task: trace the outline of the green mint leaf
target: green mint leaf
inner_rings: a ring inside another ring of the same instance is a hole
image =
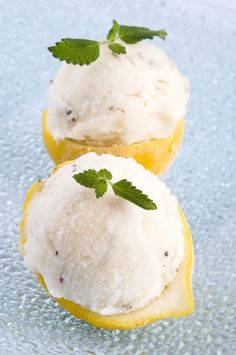
[[[107,36],[107,40],[110,42],[113,42],[116,38],[119,28],[119,26],[118,22],[114,19],[113,21],[113,25],[111,29],[109,31]]]
[[[47,49],[53,54],[53,56],[69,64],[71,63],[74,64],[84,65],[84,64],[88,65],[93,62],[99,57],[100,51],[100,45],[98,41],[81,39],[64,38],[59,42],[52,46]]]
[[[64,38],[59,42],[55,43],[55,45],[47,48],[54,57],[69,64],[88,65],[97,60],[100,54],[100,43],[107,44],[108,48],[114,53],[121,54],[126,54],[126,48],[119,43],[114,43],[115,39],[119,39],[126,43],[130,44],[134,44],[145,39],[152,39],[156,36],[163,40],[167,37],[167,32],[163,29],[156,31],[148,29],[150,28],[133,26],[119,25],[117,21],[113,19],[113,24],[107,35],[107,42],[101,42],[93,40],[82,39]]]
[[[73,177],[74,178],[76,182],[85,187],[92,188],[96,189],[95,190],[96,196],[97,198],[102,197],[107,190],[107,181],[111,180],[112,176],[110,172],[106,169],[102,169],[97,172],[97,171],[93,169],[89,169],[77,174],[74,174]]]
[[[133,203],[144,209],[149,210],[153,210],[157,209],[157,207],[155,203],[146,195],[140,190],[136,188],[133,184],[125,179],[124,179],[112,184],[112,188],[114,192],[116,195]]]
[[[98,176],[101,178],[103,178],[107,180],[111,180],[112,179],[112,175],[111,172],[110,172],[106,169],[102,169],[98,171]]]
[[[88,169],[90,170],[84,170],[86,171],[76,174],[74,174],[73,177],[77,183],[78,183],[83,186],[91,188],[94,188],[96,183],[98,179],[98,175],[97,171],[93,169]]]
[[[163,29],[156,31],[151,30],[145,27],[119,25],[119,38],[126,43],[130,44],[134,44],[145,39],[153,39],[155,35],[163,40],[164,40],[167,35],[167,32]]]
[[[126,50],[125,47],[120,44],[116,43],[110,43],[108,46],[109,49],[113,52],[119,54],[126,54]]]
[[[95,189],[96,197],[99,198],[103,196],[107,190],[107,183],[105,179],[102,179],[98,180],[95,184]]]
[[[111,182],[112,176],[111,172],[106,169],[101,169],[97,171],[93,169],[89,169],[77,174],[74,174],[73,177],[77,183],[81,184],[82,186],[95,189],[95,193],[97,198],[102,197],[106,192],[108,183],[110,184],[115,194],[116,195],[133,203],[144,209],[148,210],[152,210],[157,209],[156,204],[146,195],[140,190],[135,187],[129,180],[123,179],[115,183]]]

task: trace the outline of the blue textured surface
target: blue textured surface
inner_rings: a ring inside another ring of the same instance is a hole
[[[235,302],[236,296],[235,244],[236,232],[236,27],[236,6],[234,1],[156,1],[93,1],[63,0],[25,1],[0,0],[0,44],[1,48],[0,69],[0,146],[1,152],[0,175],[0,229],[1,233],[0,250],[0,355],[11,354],[187,354],[236,354],[236,336]],[[43,147],[40,129],[41,113],[46,105],[48,83],[60,65],[47,51],[46,47],[64,36],[96,38],[103,38],[114,16],[123,23],[168,28],[170,35],[165,43],[156,40],[157,45],[161,45],[191,80],[191,99],[184,143],[178,159],[164,178],[178,197],[192,229],[196,256],[195,271],[193,281],[196,304],[195,314],[189,318],[178,320],[167,320],[136,330],[123,332],[98,330],[72,317],[60,309],[44,293],[28,271],[23,266],[17,251],[18,229],[22,205],[27,188],[36,178],[46,176],[52,165]]]

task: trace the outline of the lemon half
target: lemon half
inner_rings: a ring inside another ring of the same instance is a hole
[[[191,279],[193,267],[194,257],[191,233],[185,218],[181,210],[179,210],[183,224],[184,234],[184,259],[180,266],[177,274],[175,278],[164,290],[160,296],[142,308],[130,312],[104,316],[82,307],[78,304],[63,298],[55,298],[55,301],[63,308],[75,316],[97,327],[109,329],[116,329],[125,330],[143,326],[161,319],[173,317],[183,317],[192,314],[194,309],[194,301],[191,284]],[[23,209],[23,216],[20,225],[20,234],[19,247],[21,255],[24,255],[24,244],[26,240],[24,233],[24,228],[27,217],[27,209],[29,204],[35,193],[40,191],[44,185],[44,181],[36,181],[28,191]],[[47,286],[41,274],[36,274],[37,279],[47,292]],[[68,164],[72,162],[67,162],[55,168],[53,172]]]
[[[161,174],[167,169],[171,162],[177,154],[182,141],[184,130],[184,119],[180,120],[171,137],[160,139],[153,139],[146,141],[129,145],[129,144],[105,146],[96,146],[98,145],[91,146],[72,139],[66,138],[62,140],[56,140],[48,129],[47,124],[48,114],[46,109],[43,114],[42,123],[42,133],[45,146],[51,158],[56,164],[60,164],[66,161],[75,159],[84,154],[91,152],[99,154],[105,153],[128,158],[131,157],[141,164],[147,169],[151,171],[155,174]]]

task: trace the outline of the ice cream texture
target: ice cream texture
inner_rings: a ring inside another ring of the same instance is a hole
[[[126,45],[127,55],[116,55],[109,50],[106,45],[101,45],[101,53],[97,61],[87,66],[72,65],[63,63],[50,86],[49,93],[48,119],[47,124],[49,130],[55,139],[60,140],[68,138],[84,142],[97,142],[121,144],[131,144],[158,138],[166,138],[172,135],[179,121],[185,117],[187,104],[189,96],[189,88],[188,79],[181,74],[176,66],[162,50],[146,42],[142,42],[134,45]]]
[[[72,163],[67,164],[59,169],[44,182],[42,190],[35,193],[27,208],[24,229],[25,242],[22,247],[25,265],[35,273],[42,275],[46,284],[48,291],[53,297],[68,299],[92,311],[105,315],[122,313],[141,308],[160,295],[168,284],[175,278],[184,256],[184,239],[183,224],[179,213],[178,202],[164,183],[132,159],[121,158],[105,154],[99,156],[94,153],[90,153],[82,156]],[[74,174],[91,168],[98,170],[104,167],[112,172],[114,181],[125,178],[129,180],[154,200],[158,206],[158,210],[148,211],[144,210],[128,201],[115,196],[111,189],[101,198],[97,199],[93,189],[89,189],[80,185],[72,178]]]

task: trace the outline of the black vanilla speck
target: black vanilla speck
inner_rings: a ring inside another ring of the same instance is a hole
[[[164,254],[167,258],[169,254],[168,255],[168,251],[164,251],[166,252]]]
[[[122,308],[126,310],[128,310],[132,309],[132,305],[131,305],[127,304],[129,305],[124,305]]]

